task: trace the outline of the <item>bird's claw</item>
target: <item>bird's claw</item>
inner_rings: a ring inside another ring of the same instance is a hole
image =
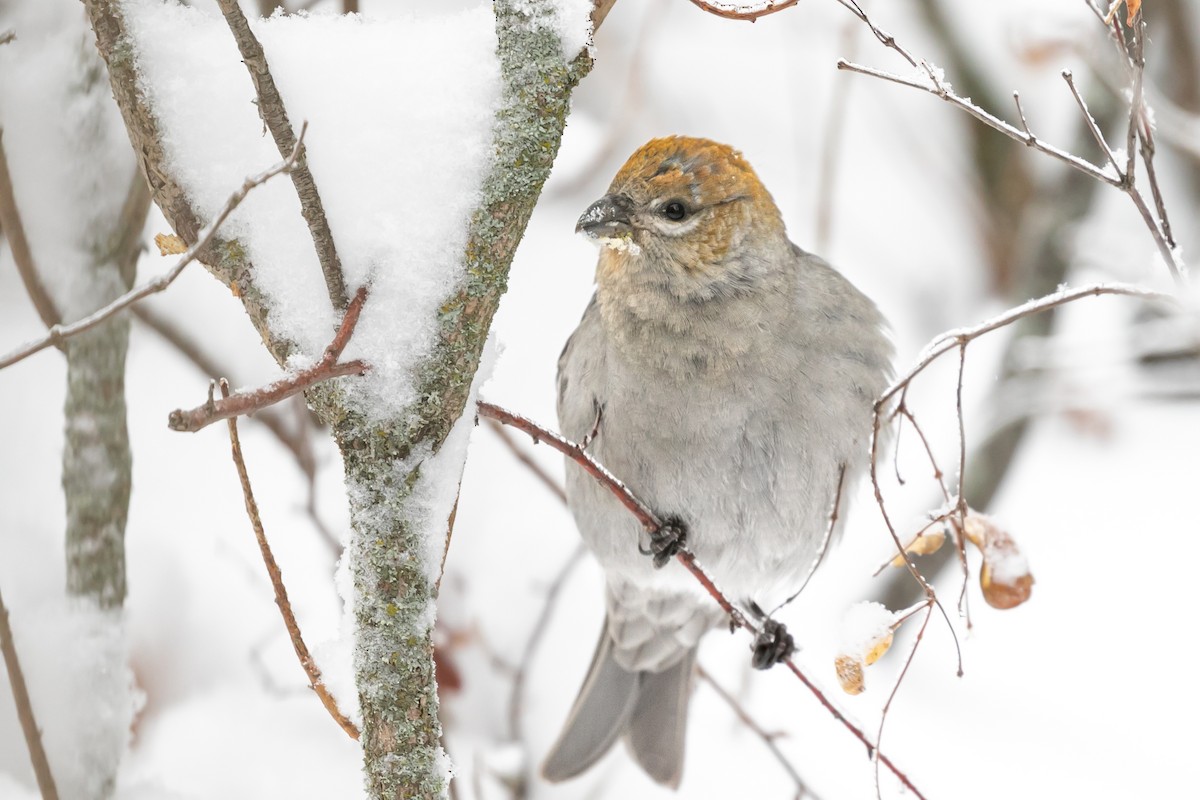
[[[638,546],[643,555],[652,556],[655,568],[660,569],[666,565],[673,557],[685,548],[687,537],[687,526],[680,517],[672,516],[665,519],[657,530],[649,533],[650,543],[649,549]]]
[[[796,650],[794,639],[783,624],[768,618],[763,621],[761,629],[755,639],[752,658],[752,666],[756,669],[765,670],[789,658]]]

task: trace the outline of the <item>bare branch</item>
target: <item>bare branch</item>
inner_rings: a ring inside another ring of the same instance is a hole
[[[1081,112],[1089,131],[1098,144],[1112,166],[1122,187],[1128,179],[1126,171],[1122,169],[1115,153],[1107,142],[1099,126],[1074,82],[1073,75],[1070,70],[1063,70],[1061,74],[1078,106]]]
[[[281,614],[294,650],[309,681],[310,688],[315,692],[330,715],[351,738],[356,740],[360,737],[358,729],[339,709],[336,700],[329,692],[323,681],[321,673],[305,643],[291,607],[286,588],[282,579],[281,572],[270,547],[253,494],[239,439],[236,418],[227,419],[232,455],[237,470],[244,497],[245,506],[266,568],[274,591],[276,604]],[[223,397],[229,398],[229,383],[222,379],[219,383]]]
[[[10,29],[2,32],[0,32],[0,46],[7,44],[13,41],[17,38],[15,31]]]
[[[876,742],[881,743],[885,727],[891,707],[914,659],[927,627],[935,605],[931,597],[923,605],[926,609],[926,613],[905,661],[881,712],[880,721],[876,736]],[[875,783],[877,796],[882,797],[881,792],[878,757],[875,762]],[[915,612],[911,611],[906,615],[897,619],[896,625],[900,624]]]
[[[940,87],[929,85],[891,73],[839,59],[836,66],[840,69],[871,76],[929,93],[966,112],[990,127],[1016,140],[1067,164],[1102,182],[1120,187],[1119,179],[1095,164],[1049,144],[991,114],[970,101],[955,94],[943,83]]]
[[[767,732],[746,710],[731,693],[721,686],[703,666],[697,665],[697,676],[709,685],[714,691],[730,708],[742,723],[762,741],[794,782],[796,789],[795,799],[800,800],[807,797],[816,800],[818,796],[810,790],[797,770],[775,742],[779,735]]]
[[[503,425],[495,420],[489,420],[489,425],[512,455],[528,468],[546,488],[562,502],[566,503],[567,498],[561,485],[546,470],[519,447],[513,437]]]
[[[310,387],[338,377],[363,374],[369,366],[359,359],[339,364],[338,359],[352,336],[368,292],[365,287],[360,288],[347,308],[338,331],[319,362],[309,368],[249,392],[241,392],[215,400],[211,395],[206,403],[189,410],[178,409],[169,413],[168,426],[173,430],[183,432],[196,432],[219,420],[251,413],[273,405]]]
[[[7,672],[17,714],[29,752],[30,760],[43,800],[58,800],[58,792],[41,739],[15,646],[7,610],[0,595],[0,650]]]
[[[819,567],[827,552],[838,520],[846,469],[845,463],[839,465],[837,483],[826,529],[819,549],[804,579],[797,590],[770,612],[769,616],[774,616],[779,610],[793,602],[803,591]]]
[[[341,265],[316,184],[306,162],[306,150],[301,139],[295,136],[285,106],[271,75],[262,46],[250,29],[249,24],[236,0],[218,0],[254,85],[257,96],[259,114],[272,135],[281,155],[291,152],[296,153],[294,167],[289,171],[300,200],[302,213],[311,233],[331,302],[335,310],[345,309],[349,301]]]
[[[1019,319],[1090,296],[1111,295],[1127,296],[1164,302],[1174,305],[1178,303],[1171,295],[1127,284],[1113,283],[1099,283],[1072,289],[1063,289],[1012,308],[975,326],[947,331],[937,336],[925,347],[916,364],[889,386],[876,403],[877,408],[881,408],[940,356],[981,336],[1006,326]]]
[[[0,226],[8,241],[16,267],[28,294],[43,323],[49,328],[61,323],[61,315],[42,282],[25,235],[3,145],[3,130],[0,128]]]
[[[580,543],[563,564],[556,576],[547,588],[541,610],[527,640],[519,663],[513,676],[513,685],[509,700],[508,711],[509,730],[513,738],[519,741],[522,737],[520,722],[529,670],[534,657],[544,635],[556,603],[570,575],[583,560],[587,549]]]
[[[148,304],[138,304],[131,309],[134,317],[172,346],[205,376],[212,379],[221,376],[229,378],[231,383],[238,383],[202,346],[177,325],[157,313]],[[315,477],[316,467],[311,444],[304,435],[293,432],[283,416],[269,408],[255,414],[254,419],[265,426],[293,456],[304,475],[311,480]],[[302,420],[299,427],[308,424]]]
[[[95,327],[114,315],[123,311],[145,297],[165,290],[199,254],[213,238],[219,228],[251,191],[278,174],[289,171],[294,165],[299,149],[294,149],[289,157],[263,172],[245,179],[241,187],[233,193],[216,215],[198,234],[195,242],[167,273],[145,283],[84,318],[68,325],[59,324],[53,325],[45,337],[26,343],[0,358],[0,370],[52,345],[58,346],[67,339]],[[301,135],[297,142],[297,148],[302,144],[305,129],[302,125]]]
[[[659,518],[617,478],[578,445],[527,419],[493,404],[481,401],[477,405],[478,414],[517,428],[531,436],[535,442],[543,442],[569,457],[613,494],[635,517],[648,533],[657,533],[663,525]],[[723,594],[689,551],[681,549],[676,555],[677,561],[693,575],[729,617],[732,626],[742,628],[757,636],[761,630]],[[873,753],[876,748],[860,727],[848,719],[807,676],[790,656],[781,661],[813,694],[825,709]],[[879,754],[878,758],[914,796],[924,800],[924,796],[904,773],[886,756]]]
[[[1022,128],[1018,128],[988,112],[967,98],[958,95],[940,75],[940,69],[926,59],[917,59],[897,43],[894,38],[877,28],[855,0],[837,0],[869,27],[881,43],[898,53],[924,74],[925,82],[839,59],[837,68],[867,75],[929,93],[964,111],[990,127],[1013,139],[1048,155],[1098,180],[1120,189],[1131,198],[1176,284],[1183,283],[1183,265],[1178,249],[1166,232],[1165,213],[1160,212],[1161,225],[1152,215],[1143,196],[1134,184],[1132,146],[1128,148],[1126,168],[1122,168],[1077,89],[1069,71],[1064,71],[1063,76],[1082,112],[1089,129],[1114,168],[1115,175],[1088,161],[1044,142],[1033,135],[1017,99]],[[1141,73],[1137,54],[1125,51],[1122,45],[1122,51],[1132,72],[1133,103],[1130,114],[1131,146],[1134,128],[1145,112]],[[1153,190],[1158,206],[1158,191],[1155,185]],[[1140,47],[1135,33],[1135,51]],[[1093,11],[1099,14],[1099,10],[1089,3]]]

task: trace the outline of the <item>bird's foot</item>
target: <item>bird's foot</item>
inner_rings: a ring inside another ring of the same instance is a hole
[[[796,650],[794,639],[783,624],[767,617],[762,623],[761,629],[755,639],[752,658],[752,666],[756,669],[765,670],[789,658]]]
[[[649,534],[650,543],[648,548],[639,548],[644,555],[652,556],[655,568],[661,569],[677,554],[685,548],[687,537],[687,524],[677,516],[671,516],[664,519],[660,527],[655,531]]]

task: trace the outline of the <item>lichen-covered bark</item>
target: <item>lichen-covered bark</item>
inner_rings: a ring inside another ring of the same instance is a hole
[[[590,67],[590,58],[582,53],[570,61],[564,59],[553,23],[553,0],[498,0],[494,5],[504,90],[495,125],[495,155],[481,188],[483,201],[470,220],[462,286],[440,306],[438,341],[419,372],[420,401],[391,421],[371,420],[349,405],[335,384],[309,391],[309,400],[332,426],[344,459],[353,530],[349,553],[355,578],[357,638],[355,667],[361,711],[365,774],[371,798],[436,798],[446,794],[446,766],[441,748],[432,654],[432,637],[437,569],[413,497],[419,492],[422,466],[439,451],[455,422],[462,416],[491,321],[506,285],[509,266],[560,145],[571,90]],[[84,0],[110,73],[114,91],[155,200],[184,241],[193,242],[200,224],[179,184],[167,171],[158,125],[138,85],[131,43],[118,0]],[[219,279],[238,289],[239,297],[277,360],[284,363],[289,345],[266,329],[267,308],[253,281],[253,269],[238,242],[223,240],[212,246],[202,260]]]
[[[363,724],[363,746],[368,787],[372,798],[431,798],[443,796],[446,788],[432,659],[432,638],[437,564],[427,564],[429,548],[409,506],[425,458],[437,452],[463,411],[493,316],[505,288],[512,259],[559,148],[572,88],[591,65],[585,54],[568,65],[548,20],[553,2],[496,2],[495,7],[504,90],[495,128],[496,154],[482,186],[483,201],[470,222],[463,284],[441,305],[439,340],[421,369],[419,401],[391,425],[371,426],[355,413],[335,418],[335,431],[344,457],[354,533],[349,553],[355,577],[358,638],[355,667]]]

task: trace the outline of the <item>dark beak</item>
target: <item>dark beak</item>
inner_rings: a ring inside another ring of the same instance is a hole
[[[630,217],[633,207],[630,199],[622,195],[606,195],[588,207],[579,219],[575,229],[576,233],[582,232],[595,239],[624,237],[633,233]]]

